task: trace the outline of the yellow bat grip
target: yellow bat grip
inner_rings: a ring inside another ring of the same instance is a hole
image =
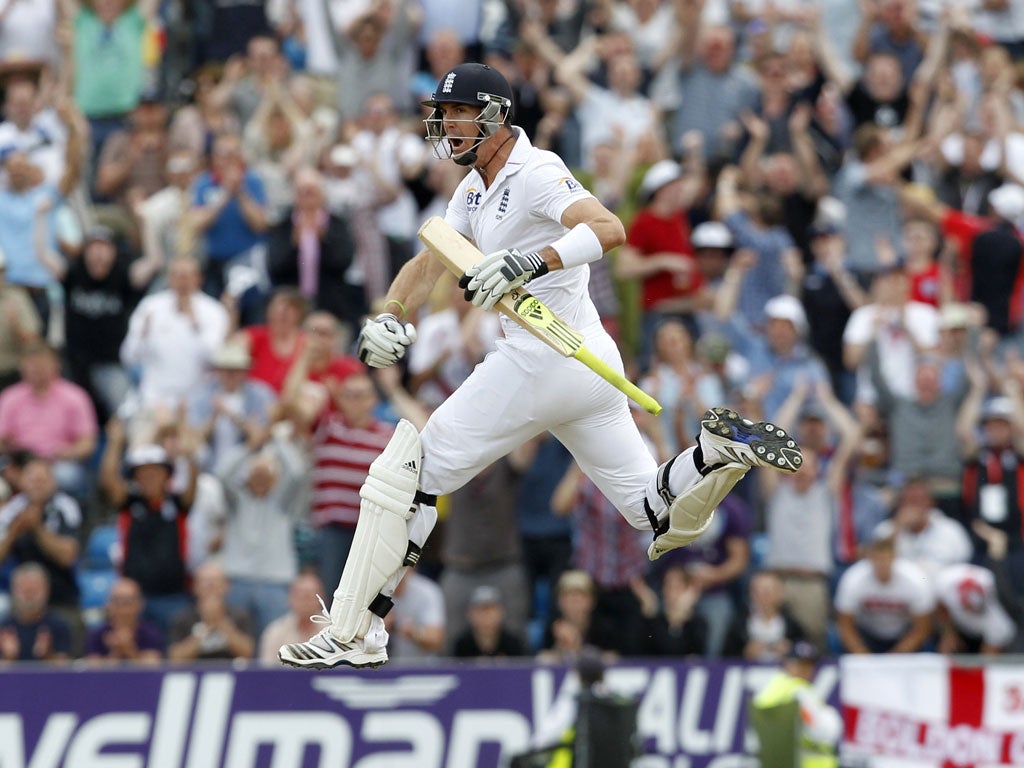
[[[647,412],[656,415],[662,411],[662,407],[657,401],[615,370],[589,350],[585,345],[581,345],[573,356],[639,405]]]

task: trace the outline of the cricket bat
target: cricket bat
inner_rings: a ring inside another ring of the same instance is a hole
[[[565,357],[574,357],[650,413],[657,414],[663,409],[657,401],[608,365],[585,346],[583,335],[573,329],[539,300],[523,288],[518,288],[501,297],[495,308]],[[418,236],[431,252],[437,258],[456,276],[461,276],[470,267],[483,258],[483,254],[470,242],[440,217],[434,216],[427,220],[419,230]]]

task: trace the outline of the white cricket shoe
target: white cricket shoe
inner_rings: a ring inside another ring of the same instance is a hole
[[[323,611],[321,615],[314,615],[309,618],[315,623],[328,625],[307,641],[283,645],[279,650],[279,658],[282,663],[296,667],[322,670],[342,666],[349,666],[355,668],[376,668],[386,663],[388,659],[386,648],[370,649],[363,640],[357,638],[347,643],[342,642],[333,634],[330,615],[322,599],[318,594]]]
[[[795,473],[802,465],[801,449],[792,436],[769,422],[754,422],[741,416],[731,409],[717,407],[706,411],[701,421],[700,443],[705,455],[705,462],[711,465],[715,453],[725,462],[740,462],[751,467],[768,467],[788,473]]]

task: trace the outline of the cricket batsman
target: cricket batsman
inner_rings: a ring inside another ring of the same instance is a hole
[[[325,627],[308,641],[281,646],[279,657],[283,663],[305,668],[376,667],[387,662],[387,634],[383,620],[392,605],[391,596],[405,569],[415,565],[437,518],[436,496],[456,491],[482,469],[542,431],[550,431],[573,455],[578,464],[635,529],[652,528],[651,560],[695,540],[710,525],[716,507],[750,467],[763,466],[794,473],[803,461],[795,439],[768,422],[755,423],[726,408],[713,408],[704,414],[698,443],[659,467],[648,451],[629,412],[626,397],[575,359],[564,357],[503,316],[504,340],[432,415],[421,433],[403,419],[382,454],[373,462],[361,491],[360,513],[352,547],[329,611],[311,618]],[[533,147],[523,130],[513,125],[513,92],[503,75],[489,66],[469,62],[449,70],[426,105],[433,110],[424,123],[435,154],[471,168],[448,204],[445,220],[487,255],[460,278],[466,301],[490,310],[503,295],[530,282],[530,291],[583,335],[592,351],[620,373],[624,366],[613,339],[604,330],[588,292],[589,264],[625,241],[624,225],[579,183],[556,154]],[[357,344],[360,359],[380,369],[399,361],[417,336],[409,319],[424,302],[446,266],[424,249],[401,269],[389,289],[384,314],[365,321]]]

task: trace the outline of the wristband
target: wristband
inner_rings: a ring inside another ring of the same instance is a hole
[[[390,299],[384,303],[384,309],[390,304],[396,304],[401,311],[401,316],[404,320],[407,314],[405,306],[399,300],[395,299]]]
[[[558,253],[564,269],[580,266],[601,259],[605,253],[597,236],[587,223],[579,223],[551,245]]]

